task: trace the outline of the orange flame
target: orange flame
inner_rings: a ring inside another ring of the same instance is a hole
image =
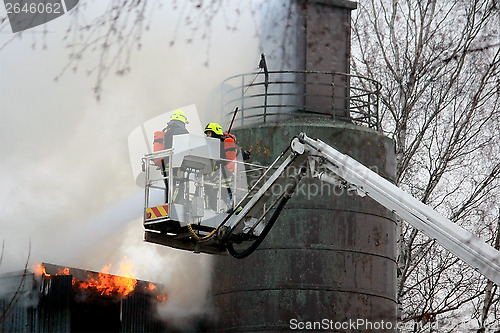
[[[73,286],[83,289],[91,289],[96,291],[101,295],[119,295],[123,298],[135,290],[137,284],[137,280],[132,272],[133,265],[127,261],[126,261],[120,265],[119,275],[110,275],[111,264],[104,266],[99,273],[88,273],[87,277],[87,281],[76,280],[73,276],[72,283]],[[167,301],[167,297],[161,294],[157,287],[153,283],[149,282],[145,289],[155,295],[158,301],[163,302]],[[33,270],[35,274],[42,276],[50,277],[51,275],[46,272],[46,268],[42,264],[37,264]],[[58,270],[54,275],[71,275],[70,268],[66,267],[66,268]]]
[[[57,275],[70,275],[70,272],[68,267],[67,267],[63,269],[59,269],[56,274]]]
[[[89,276],[89,281],[83,281],[77,285],[84,289],[95,289],[102,295],[110,295],[119,294],[125,297],[135,289],[137,282],[132,272],[132,264],[126,262],[121,265],[119,274],[122,276],[110,275],[109,272],[111,268],[111,264],[107,265],[102,268],[102,273],[98,273],[98,277]]]
[[[153,283],[149,282],[147,289],[154,294],[156,294],[156,298],[159,302],[164,303],[167,301],[168,297],[162,294],[161,293],[158,289]]]
[[[36,264],[33,268],[33,272],[38,276],[49,276],[51,275],[46,272],[46,268],[42,265],[40,264]]]

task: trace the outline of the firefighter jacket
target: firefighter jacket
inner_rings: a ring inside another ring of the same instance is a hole
[[[182,121],[176,120],[171,120],[167,125],[167,126],[163,131],[165,132],[164,141],[164,149],[168,149],[172,147],[173,140],[173,136],[176,135],[187,134],[189,133],[185,126],[185,125]]]

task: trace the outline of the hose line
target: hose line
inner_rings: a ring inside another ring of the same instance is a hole
[[[242,259],[247,257],[255,251],[265,238],[273,226],[287,202],[291,196],[284,196],[279,203],[276,209],[268,222],[259,236],[248,248],[243,251],[239,252],[234,249],[233,244],[229,243],[227,246],[229,253],[234,257],[238,259]]]
[[[246,249],[240,252],[235,249],[232,243],[227,244],[227,248],[229,253],[234,257],[238,259],[242,259],[247,257],[251,254],[258,248],[274,225],[279,216],[286,205],[288,201],[292,196],[298,183],[299,183],[304,173],[300,173],[295,179],[286,190],[286,192],[273,213],[269,221],[266,225],[261,233],[255,241]]]
[[[209,234],[202,237],[198,236],[194,231],[191,224],[189,224],[188,223],[187,228],[193,237],[198,241],[207,239],[217,232],[218,228],[216,228],[209,233]]]

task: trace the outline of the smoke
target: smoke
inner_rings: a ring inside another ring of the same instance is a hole
[[[162,246],[150,244],[144,244],[138,235],[142,233],[141,227],[137,226],[130,228],[125,236],[127,243],[121,250],[131,262],[135,263],[134,268],[143,273],[139,278],[147,277],[150,281],[157,281],[161,283],[160,289],[167,299],[164,303],[156,304],[159,317],[170,325],[193,331],[201,319],[214,316],[209,303],[208,294],[210,290],[212,269],[212,259],[209,255],[201,254],[195,254],[184,251],[166,248]]]
[[[256,70],[260,52],[254,21],[248,10],[238,15],[237,29],[227,29],[227,16],[215,16],[208,39],[204,37],[192,38],[192,31],[182,26],[175,13],[166,7],[153,15],[150,31],[144,32],[141,51],[132,53],[131,72],[123,77],[109,76],[104,82],[102,99],[97,103],[92,90],[95,78],[87,75],[85,71],[95,65],[96,53],[81,61],[76,72],[64,74],[56,83],[55,78],[67,62],[68,52],[62,39],[71,17],[54,20],[48,26],[49,34],[41,34],[43,27],[36,28],[0,51],[0,172],[0,242],[5,240],[5,252],[0,267],[0,273],[23,269],[25,263],[48,262],[97,271],[109,263],[117,268],[126,256],[133,265],[136,278],[163,284],[169,296],[168,301],[158,310],[162,316],[179,324],[187,324],[192,316],[207,312],[206,295],[210,288],[211,258],[206,255],[197,255],[143,242],[142,213],[143,197],[133,178],[128,158],[127,137],[134,128],[148,119],[183,105],[197,104],[202,122],[222,120],[222,113],[211,99],[219,84],[229,76]],[[1,34],[0,45],[13,36]],[[225,12],[230,14],[236,10],[228,7]],[[172,38],[176,39],[174,46],[168,45]]]
[[[183,269],[178,271],[183,273],[172,276],[165,290],[169,300],[158,306],[158,312],[161,318],[178,327],[194,330],[198,326],[201,319],[213,317],[215,314],[212,306],[209,304],[208,295],[210,288],[210,274],[212,267],[212,262],[210,258],[200,256],[197,260],[186,260],[179,256],[178,260],[175,264]]]

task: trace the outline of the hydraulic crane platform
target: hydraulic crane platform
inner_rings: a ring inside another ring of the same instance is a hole
[[[310,176],[335,185],[345,186],[362,196],[368,196],[401,217],[491,280],[500,285],[500,252],[391,183],[360,163],[320,140],[310,138],[301,132],[269,167],[237,162],[233,173],[229,174],[224,166],[227,161],[219,157],[219,140],[194,136],[189,134],[174,137],[173,148],[147,155],[143,159],[143,169],[146,175],[144,221],[146,241],[181,249],[212,254],[230,254],[237,258],[243,258],[251,254],[261,243],[272,227],[303,177]],[[166,168],[160,171],[154,162],[158,159],[164,159]],[[249,184],[247,180],[252,173],[255,181]],[[166,195],[154,195],[155,191]]]

